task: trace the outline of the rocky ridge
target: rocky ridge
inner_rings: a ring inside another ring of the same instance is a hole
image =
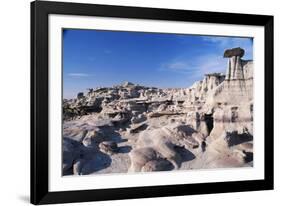
[[[241,59],[244,54],[244,50],[240,48],[225,50],[224,57],[229,59],[225,75],[220,73],[206,74],[202,81],[196,82],[189,88],[173,89],[163,89],[138,85],[128,82],[111,87],[102,87],[94,89],[88,89],[87,93],[78,93],[77,98],[63,101],[63,174],[68,175],[72,174],[79,175],[102,173],[163,171],[172,170],[215,168],[252,166],[253,160],[253,62]]]

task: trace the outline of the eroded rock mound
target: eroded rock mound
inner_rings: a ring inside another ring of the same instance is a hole
[[[204,140],[203,136],[190,127],[186,125],[177,124],[173,124],[161,128],[153,129],[149,129],[140,133],[140,134],[135,147],[130,154],[131,164],[130,171],[142,171],[147,162],[153,161],[155,165],[158,160],[161,162],[156,168],[161,168],[161,172],[163,170],[170,170],[172,164],[174,169],[179,169],[183,160],[180,154],[177,150],[178,147],[183,148],[186,150],[198,148],[200,144]],[[146,158],[146,152],[150,154],[150,158]],[[164,163],[163,160],[171,164]],[[166,165],[166,169],[164,167]]]

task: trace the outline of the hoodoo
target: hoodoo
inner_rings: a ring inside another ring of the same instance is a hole
[[[224,52],[224,56],[225,58],[229,58],[228,63],[228,65],[226,73],[226,80],[243,79],[244,79],[243,69],[241,59],[244,55],[244,50],[239,47],[237,48],[235,48],[227,50]]]

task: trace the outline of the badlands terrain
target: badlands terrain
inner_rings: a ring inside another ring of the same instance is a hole
[[[241,48],[235,48],[224,51],[224,56],[228,61],[225,74],[219,73],[206,74],[201,81],[195,83],[189,88],[183,88],[165,89],[143,86],[127,82],[115,86],[90,89],[85,93],[78,93],[76,99],[63,99],[63,175],[80,175],[112,173],[143,172],[217,168],[253,167],[253,61],[241,59],[245,51]]]

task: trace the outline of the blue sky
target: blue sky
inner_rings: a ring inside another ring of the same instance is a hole
[[[93,88],[101,86],[110,86],[119,84],[125,81],[129,81],[139,85],[152,86],[163,88],[183,88],[191,86],[196,81],[201,80],[206,73],[219,72],[225,72],[228,60],[223,58],[223,53],[225,49],[236,47],[240,46],[245,49],[245,54],[244,59],[253,59],[253,42],[251,38],[226,37],[210,36],[149,33],[87,30],[68,29],[63,31],[63,93],[64,98],[74,98],[78,92],[85,92],[87,88]]]

